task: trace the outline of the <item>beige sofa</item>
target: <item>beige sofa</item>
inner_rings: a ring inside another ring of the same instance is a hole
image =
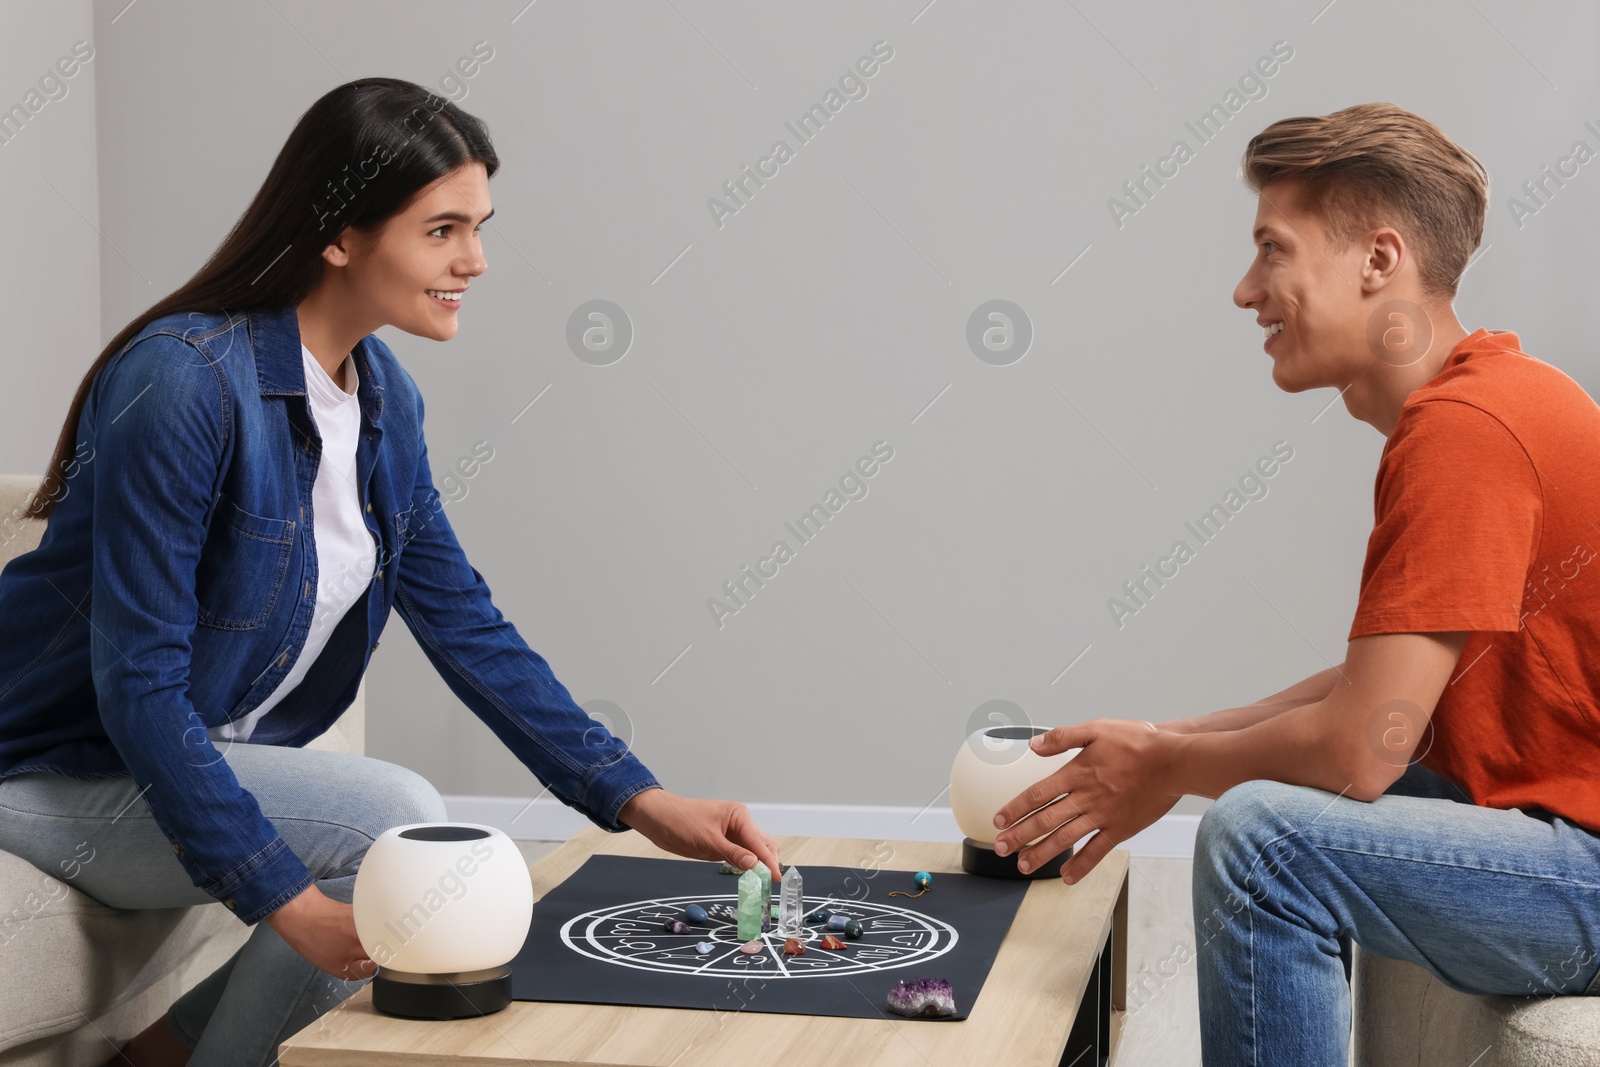
[[[0,945],[0,1067],[95,1067],[110,1058],[121,1045],[163,1015],[170,1003],[221,965],[243,944],[252,931],[219,903],[168,909],[131,911],[110,908],[15,856],[0,850],[0,922],[11,915],[10,939]],[[364,752],[364,681],[352,705],[333,727],[307,747],[358,753]],[[0,476],[0,518],[18,514],[39,482],[39,476]],[[0,545],[0,566],[37,545],[44,524],[28,521],[23,533]]]
[[[1417,965],[1365,953],[1356,947],[1353,968],[1354,1033],[1353,1052],[1356,1067],[1600,1067],[1600,997],[1473,996],[1450,989]]]

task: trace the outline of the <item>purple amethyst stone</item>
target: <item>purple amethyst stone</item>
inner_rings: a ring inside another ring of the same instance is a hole
[[[887,1005],[890,1010],[901,1015],[913,1017],[939,1017],[954,1016],[956,1012],[952,989],[948,980],[941,978],[918,978],[908,982],[899,982],[888,992]]]

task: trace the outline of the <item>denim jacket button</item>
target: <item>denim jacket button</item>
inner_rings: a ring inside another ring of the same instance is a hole
[[[235,902],[233,898],[228,898],[223,901],[224,905],[231,910],[235,910]]]
[[[181,854],[181,847],[178,843],[173,843],[172,847],[174,854]]]
[[[370,513],[373,510],[371,502],[368,502],[365,510]]]

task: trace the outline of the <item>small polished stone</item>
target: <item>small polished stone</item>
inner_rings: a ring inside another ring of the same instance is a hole
[[[825,934],[820,943],[821,948],[833,951],[844,950],[847,946],[845,942],[831,934]]]
[[[862,936],[863,930],[863,926],[859,920],[852,919],[846,925],[844,930],[846,938],[853,940],[858,940]]]
[[[765,947],[763,940],[759,939],[747,941],[739,946],[738,951],[743,954],[750,955],[761,953]]]
[[[826,908],[819,908],[806,915],[805,920],[808,923],[824,923],[828,920],[832,913]]]
[[[705,923],[709,921],[709,916],[705,908],[698,904],[692,903],[685,907],[685,917],[688,922],[695,923]]]
[[[839,933],[845,931],[849,920],[847,916],[834,913],[828,918],[825,925],[825,929],[830,932]]]
[[[696,944],[696,952],[701,955],[706,955],[711,953],[715,947],[714,943],[707,941],[703,941]]]
[[[663,925],[666,932],[677,934],[685,934],[693,932],[692,928],[686,923],[681,920],[675,919],[665,921]]]
[[[779,920],[780,916],[780,906],[776,904],[772,905],[770,910],[771,918],[775,921]]]
[[[790,937],[784,942],[783,949],[785,955],[794,956],[799,956],[805,954],[805,949],[803,943],[797,938]]]

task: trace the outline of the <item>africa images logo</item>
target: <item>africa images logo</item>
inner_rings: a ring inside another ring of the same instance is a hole
[[[1185,527],[1195,538],[1199,545],[1192,547],[1184,537],[1174,542],[1169,553],[1156,561],[1153,574],[1150,565],[1143,567],[1138,577],[1124,582],[1122,588],[1127,600],[1116,597],[1107,598],[1106,605],[1118,630],[1125,626],[1127,617],[1135,615],[1148,605],[1158,591],[1179,574],[1181,567],[1196,557],[1199,547],[1208,544],[1220,534],[1225,525],[1251,501],[1264,499],[1270,490],[1266,480],[1272,477],[1294,456],[1294,449],[1285,441],[1274,442],[1270,455],[1264,455],[1238,479],[1238,488],[1230,487],[1220,502],[1214,504],[1193,522],[1186,522]]]
[[[1237,80],[1237,88],[1229,87],[1220,101],[1213,104],[1193,121],[1185,121],[1184,127],[1197,143],[1192,147],[1184,137],[1177,138],[1167,153],[1156,160],[1153,168],[1147,164],[1141,167],[1139,175],[1122,183],[1121,190],[1126,200],[1115,196],[1107,198],[1106,205],[1111,220],[1119,231],[1126,225],[1126,219],[1139,213],[1154,197],[1155,193],[1180,174],[1180,169],[1196,157],[1200,149],[1219,137],[1230,120],[1248,104],[1265,98],[1269,91],[1268,83],[1294,56],[1294,49],[1287,41],[1279,40],[1273,43],[1270,54],[1261,55]]]
[[[848,102],[866,99],[869,91],[869,82],[894,56],[894,49],[885,39],[873,43],[870,55],[861,56],[837,80],[837,88],[829,86],[820,102],[815,103],[792,122],[785,121],[784,126],[797,142],[793,147],[785,138],[774,141],[768,154],[757,159],[754,170],[747,164],[742,165],[739,177],[723,182],[722,191],[727,199],[707,198],[706,206],[717,229],[725,228],[727,218],[738,214],[771,179],[777,177],[782,167],[796,158],[798,147],[811,143]]]
[[[768,555],[757,559],[753,573],[749,565],[743,566],[738,576],[722,583],[727,601],[714,597],[707,598],[707,606],[716,628],[722,630],[726,617],[739,613],[769,581],[777,576],[781,567],[796,557],[798,547],[809,543],[842,511],[848,502],[864,499],[869,491],[869,481],[894,457],[894,449],[886,440],[880,439],[873,444],[869,455],[863,455],[838,479],[837,488],[829,487],[820,502],[815,503],[794,520],[783,525],[797,543],[793,548],[784,538],[774,542]]]

